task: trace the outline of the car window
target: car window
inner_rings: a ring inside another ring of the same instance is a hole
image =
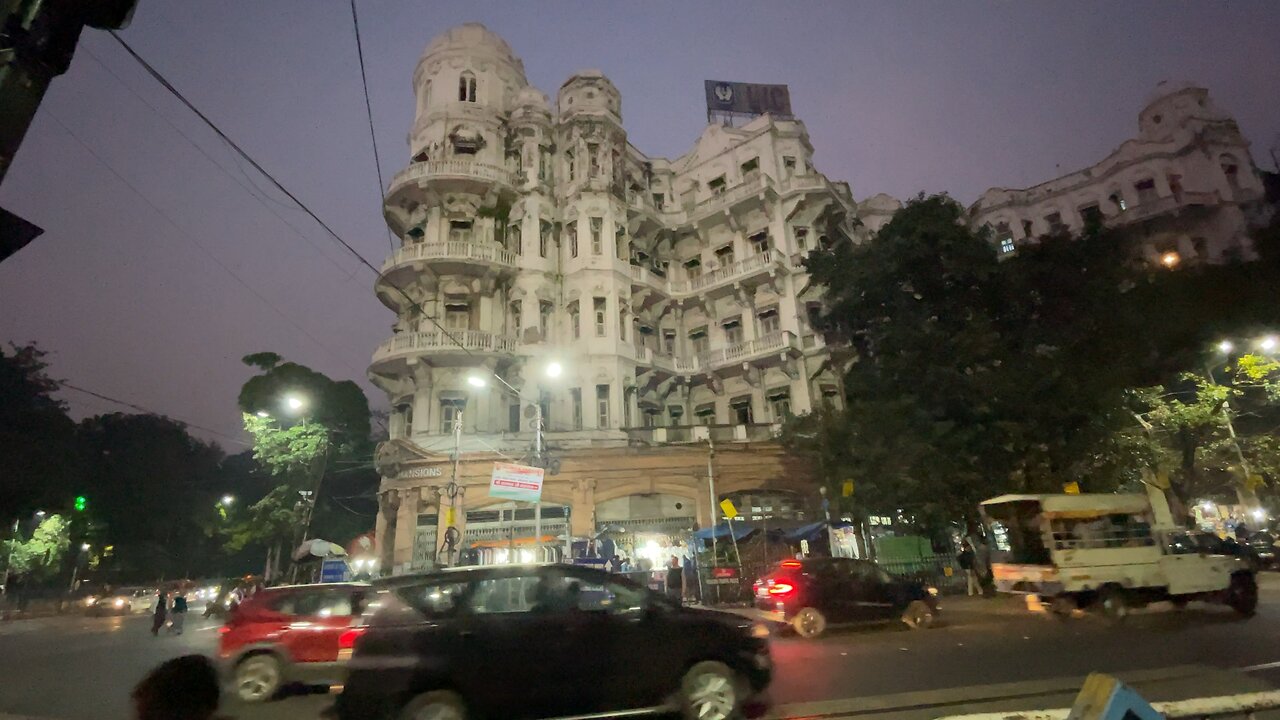
[[[489,578],[477,582],[468,602],[470,612],[478,614],[513,613],[529,612],[534,606],[540,578],[534,574],[517,576]]]
[[[426,619],[433,620],[451,617],[466,600],[472,584],[464,581],[449,580],[436,581],[402,586],[394,590],[395,594],[404,602],[414,609]]]
[[[644,606],[646,592],[641,588],[617,582],[603,581],[553,571],[544,573],[484,579],[477,583],[468,603],[469,611],[478,614],[511,613],[555,613],[588,612],[619,614],[640,611]]]

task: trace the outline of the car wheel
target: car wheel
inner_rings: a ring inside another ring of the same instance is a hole
[[[905,610],[901,618],[903,623],[908,627],[914,630],[926,629],[932,626],[935,618],[932,609],[923,601],[917,600],[910,603]]]
[[[821,635],[825,630],[827,622],[825,617],[817,608],[805,607],[795,614],[791,623],[797,634],[807,639],[815,638]]]
[[[1099,605],[1104,615],[1114,622],[1121,622],[1128,616],[1130,607],[1127,596],[1122,588],[1115,586],[1108,586],[1100,593]]]
[[[417,696],[407,704],[399,716],[400,720],[465,720],[466,716],[465,707],[460,697],[449,691],[431,691]]]
[[[236,697],[245,702],[260,702],[270,699],[277,691],[281,684],[281,664],[274,656],[267,654],[257,654],[244,659],[236,667],[233,684]]]
[[[682,682],[682,707],[683,717],[687,720],[730,720],[739,717],[739,708],[744,698],[738,678],[732,670],[721,662],[705,661],[695,665],[686,673]]]
[[[1253,575],[1241,573],[1232,576],[1231,583],[1228,589],[1226,603],[1234,610],[1242,616],[1249,617],[1255,614],[1258,602],[1258,588]]]

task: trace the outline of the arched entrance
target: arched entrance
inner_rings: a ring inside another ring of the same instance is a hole
[[[538,556],[538,542],[535,531],[538,524],[535,515],[535,508],[526,503],[503,502],[486,505],[482,508],[468,510],[460,544],[462,555],[461,564],[500,564],[526,562],[553,562],[562,558],[568,526],[569,513],[567,505],[543,503],[541,507],[541,526],[542,554]]]
[[[595,549],[599,556],[607,559],[615,555],[631,559],[633,564],[644,559],[656,566],[665,564],[672,555],[682,555],[690,534],[697,527],[696,504],[693,498],[682,495],[663,493],[648,493],[627,495],[597,502],[595,507],[597,536]]]

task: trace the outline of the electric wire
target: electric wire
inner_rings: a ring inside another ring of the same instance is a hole
[[[370,99],[356,4],[356,0],[351,0],[350,4],[353,23],[353,27],[362,83],[374,160],[378,183],[378,196],[380,203],[383,191],[385,187],[381,167],[375,132]],[[389,244],[394,253],[395,243],[389,226],[387,226],[387,233]]]
[[[192,428],[204,431],[219,436],[236,443],[247,446],[252,445],[223,432],[168,415],[133,403],[108,396],[61,380],[60,387],[79,392],[97,398],[101,400],[119,405],[147,414],[156,415],[170,419]]]

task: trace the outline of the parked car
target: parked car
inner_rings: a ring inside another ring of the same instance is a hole
[[[346,684],[332,711],[339,720],[387,720],[391,718],[490,718],[506,720],[560,717],[604,717],[679,712],[685,717],[713,720],[759,716],[767,709],[762,695],[773,674],[766,626],[735,614],[683,607],[625,578],[596,569],[565,565],[473,567],[390,581],[371,600],[365,626],[358,628]]]
[[[219,631],[219,657],[234,694],[246,703],[268,700],[286,683],[330,685],[342,682],[344,661],[339,652],[347,634],[363,610],[369,585],[358,583],[327,584],[290,586],[263,589],[239,604]],[[353,635],[345,639],[348,649]]]
[[[940,612],[935,590],[917,581],[896,579],[872,562],[845,558],[817,557],[782,561],[754,583],[755,607],[776,622],[788,623],[803,638],[819,637],[830,625],[855,623],[900,621],[912,629],[930,627]]]

